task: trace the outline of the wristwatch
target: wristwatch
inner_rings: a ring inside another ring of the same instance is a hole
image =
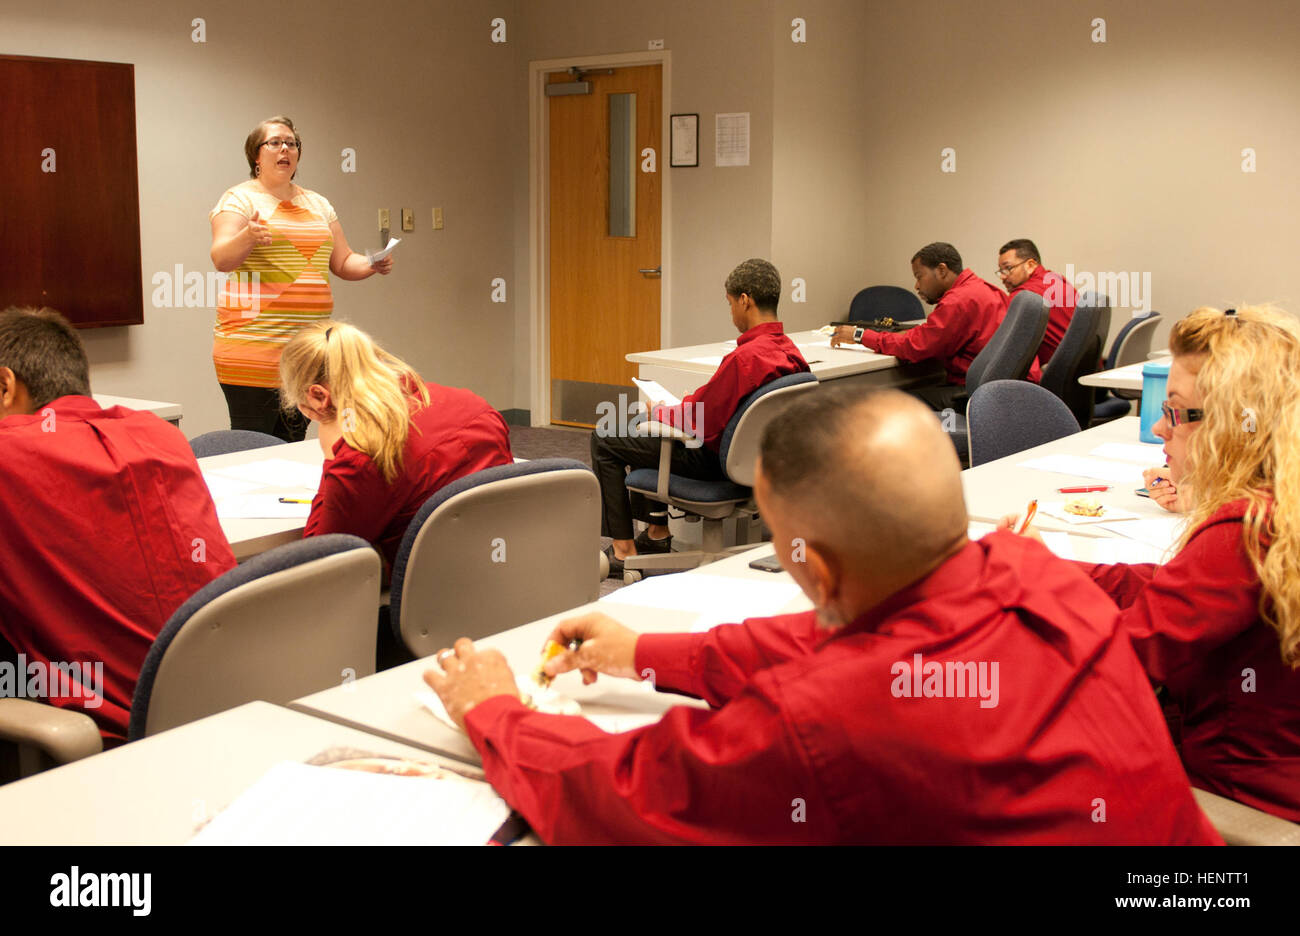
[[[854,327],[853,336],[853,341],[860,344],[865,333],[865,328],[861,326]]]

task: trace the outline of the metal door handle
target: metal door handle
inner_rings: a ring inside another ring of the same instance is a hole
[[[655,268],[641,268],[637,271],[642,274],[662,274],[662,266],[659,266]]]

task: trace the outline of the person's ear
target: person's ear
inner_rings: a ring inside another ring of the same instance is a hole
[[[23,415],[27,414],[21,405],[24,395],[22,385],[11,368],[5,367],[0,367],[0,419],[12,415]]]
[[[313,384],[308,388],[306,396],[311,406],[318,411],[322,413],[326,413],[330,411],[332,407],[332,402],[329,388],[319,384]]]
[[[829,608],[839,599],[842,583],[842,571],[839,561],[822,546],[815,542],[808,542],[805,547],[804,559],[810,583],[813,587],[815,593],[810,597],[817,608]]]

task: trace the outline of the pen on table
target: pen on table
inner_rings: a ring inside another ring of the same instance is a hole
[[[1036,513],[1038,505],[1036,498],[1029,503],[1024,521],[1017,532],[1017,535],[1023,535],[1032,521]]]
[[[1098,485],[1096,486],[1090,486],[1070,487],[1057,489],[1057,493],[1081,493],[1104,492],[1109,490],[1109,485]]]
[[[304,504],[309,505],[313,502],[309,499],[279,497],[278,499],[279,503],[286,504]]]

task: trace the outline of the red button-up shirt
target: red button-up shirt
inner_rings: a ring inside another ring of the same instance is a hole
[[[17,652],[49,674],[49,663],[87,663],[92,683],[96,665],[102,666],[102,693],[86,698],[78,689],[50,696],[54,705],[82,710],[95,720],[106,740],[125,739],[138,671],[158,632],[177,608],[196,591],[236,564],[191,448],[178,429],[150,413],[115,407],[103,409],[87,396],[66,396],[53,401],[33,415],[12,415],[0,421],[0,540],[5,555],[0,564],[0,634]]]
[[[796,345],[784,333],[781,321],[757,324],[739,336],[736,349],[724,357],[715,373],[705,385],[683,399],[679,406],[655,408],[654,418],[661,422],[691,431],[711,451],[718,453],[722,434],[741,401],[765,383],[787,374],[809,371],[809,367]]]
[[[1005,316],[1008,305],[1008,296],[966,268],[943,295],[924,323],[901,333],[866,330],[861,342],[864,346],[907,362],[917,362],[936,359],[944,364],[950,384],[964,385],[970,364],[992,338]],[[1031,365],[1029,378],[1037,382],[1041,373],[1035,360]]]
[[[333,458],[325,460],[320,485],[304,530],[305,537],[339,532],[359,536],[377,545],[391,567],[409,523],[428,498],[449,483],[479,470],[513,463],[508,428],[501,414],[470,390],[426,384],[431,402],[414,413],[400,470],[390,485],[370,456],[353,448],[341,437],[334,445]]]
[[[1085,568],[1122,609],[1121,621],[1150,677],[1165,687],[1181,718],[1181,757],[1193,784],[1295,822],[1300,822],[1300,673],[1281,662],[1278,633],[1259,617],[1260,584],[1244,548],[1242,520],[1245,501],[1227,505],[1193,533],[1186,546],[1165,565],[1098,565]]]
[[[1116,625],[1117,610],[1085,576],[1035,543],[995,532],[967,546],[932,573],[836,633],[820,631],[813,612],[721,626],[703,634],[641,635],[637,643],[635,668],[652,670],[657,688],[702,697],[716,710],[674,707],[656,724],[624,734],[607,735],[584,719],[532,712],[509,695],[490,698],[469,711],[465,723],[491,783],[546,841],[556,843],[1220,843],[1220,839],[1196,805],[1142,668]]]
[[[1013,298],[1019,291],[1026,290],[1044,297],[1049,303],[1049,317],[1043,340],[1037,353],[1037,361],[1040,366],[1046,365],[1060,343],[1069,325],[1077,303],[1077,296],[1073,287],[1061,275],[1037,265],[1026,281],[1012,291],[1008,299]]]

